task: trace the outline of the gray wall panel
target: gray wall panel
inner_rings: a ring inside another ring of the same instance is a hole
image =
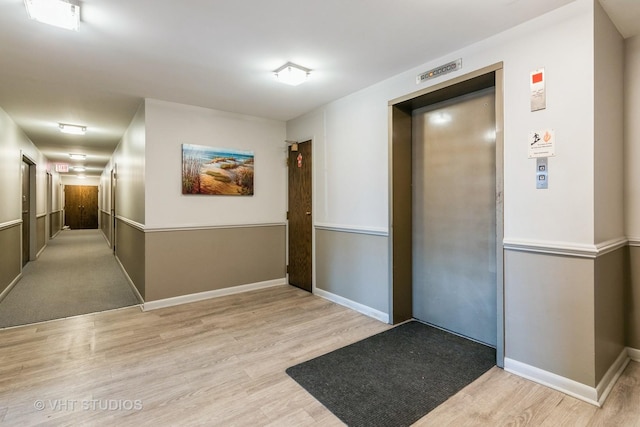
[[[316,287],[323,290],[377,310],[387,314],[388,308],[388,252],[389,244],[387,236],[381,236],[316,229]]]
[[[18,223],[12,226],[0,230],[0,249],[1,253],[0,260],[0,293],[4,291],[21,273],[21,224]]]
[[[145,279],[146,275],[145,268],[145,233],[123,221],[118,220],[116,227],[116,243],[116,254],[121,263],[140,294],[146,301],[145,290]]]
[[[278,279],[285,278],[285,225],[263,226],[151,232],[146,232],[146,292],[145,301],[152,301]],[[116,240],[117,249],[121,247],[122,241]]]
[[[596,387],[594,358],[595,350],[594,327],[595,322],[594,299],[594,259],[579,258],[512,251],[505,251],[505,357],[533,366],[592,387]]]
[[[36,218],[36,242],[37,244],[36,249],[36,253],[38,253],[45,247],[47,238],[46,233],[46,220],[48,216],[44,215]]]
[[[629,278],[625,293],[626,311],[625,309],[626,319],[626,345],[634,349],[640,349],[640,247],[632,246],[629,249],[630,258],[629,267]]]
[[[598,257],[595,262],[595,341],[596,385],[603,378],[607,371],[614,363],[625,347],[624,291],[626,275],[628,254],[628,248],[624,247],[610,253]]]
[[[51,237],[55,236],[62,228],[63,216],[63,211],[56,211],[51,213],[51,227],[52,231],[51,233]]]
[[[103,234],[106,238],[109,243],[110,247],[111,245],[111,231],[112,225],[111,227],[112,221],[111,216],[108,212],[102,211],[100,211],[100,228]]]

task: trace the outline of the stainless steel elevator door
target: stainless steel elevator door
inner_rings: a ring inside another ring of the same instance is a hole
[[[497,338],[496,279],[496,169],[495,134],[495,90],[491,88],[413,111],[413,220],[412,252],[413,260],[413,315],[417,319],[495,347]]]

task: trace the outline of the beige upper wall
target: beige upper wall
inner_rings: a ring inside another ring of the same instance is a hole
[[[624,140],[623,130],[624,116],[624,40],[598,1],[595,1],[594,32],[594,88],[595,92],[594,103],[595,110],[594,123],[594,218],[595,238],[594,243],[598,244],[613,239],[620,239],[625,237],[624,222],[624,156],[623,152]]]
[[[640,35],[627,40],[625,44],[625,125],[625,205],[626,210],[625,225],[627,237],[633,241],[640,242],[640,125],[640,86]]]
[[[0,194],[0,224],[21,219],[21,164],[23,155],[36,164],[36,215],[46,214],[46,197],[48,161],[4,110],[0,109],[0,183],[2,183],[2,190]],[[51,174],[57,176],[56,171]]]
[[[146,160],[145,193],[146,216],[145,225],[147,229],[279,223],[284,223],[286,219],[287,147],[285,140],[285,122],[277,121],[157,100],[147,99],[145,120],[146,128]],[[183,195],[181,186],[182,144],[192,144],[204,146],[254,152],[255,165],[254,196],[242,196]]]
[[[534,241],[546,246],[566,245],[578,246],[594,244],[594,74],[594,0],[577,0],[566,6],[478,43],[427,63],[327,105],[311,113],[287,123],[287,139],[299,140],[312,136],[314,140],[315,199],[316,205],[314,221],[331,225],[341,225],[379,230],[388,228],[388,101],[472,71],[500,62],[504,63],[504,179],[505,239],[524,243]],[[535,160],[528,158],[527,139],[530,131],[554,128],[557,138],[556,156],[549,160],[549,190],[536,190]],[[530,72],[543,67],[547,77],[547,109],[536,112],[530,112]],[[462,70],[417,86],[414,79],[419,73],[457,58],[462,58]]]
[[[145,223],[145,145],[145,105],[143,101],[133,118],[131,123],[104,170],[101,181],[107,183],[112,169],[116,168],[117,174],[116,199],[116,215],[139,224]],[[106,210],[110,209],[110,203],[102,208]],[[103,203],[107,202],[103,198]]]
[[[70,175],[66,175],[61,177],[61,181],[63,185],[89,186],[98,186],[100,183],[100,177],[86,177],[84,180],[76,176]]]

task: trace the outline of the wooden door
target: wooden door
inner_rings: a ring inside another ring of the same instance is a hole
[[[94,229],[98,228],[98,187],[94,186],[65,186],[65,225],[72,229]]]
[[[289,245],[288,274],[290,284],[311,292],[312,288],[312,144],[310,140],[293,146],[289,151],[288,164],[288,228],[289,234],[288,241]]]

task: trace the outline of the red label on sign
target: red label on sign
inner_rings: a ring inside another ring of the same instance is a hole
[[[543,81],[543,73],[541,72],[532,75],[532,83],[534,84],[539,83]]]

